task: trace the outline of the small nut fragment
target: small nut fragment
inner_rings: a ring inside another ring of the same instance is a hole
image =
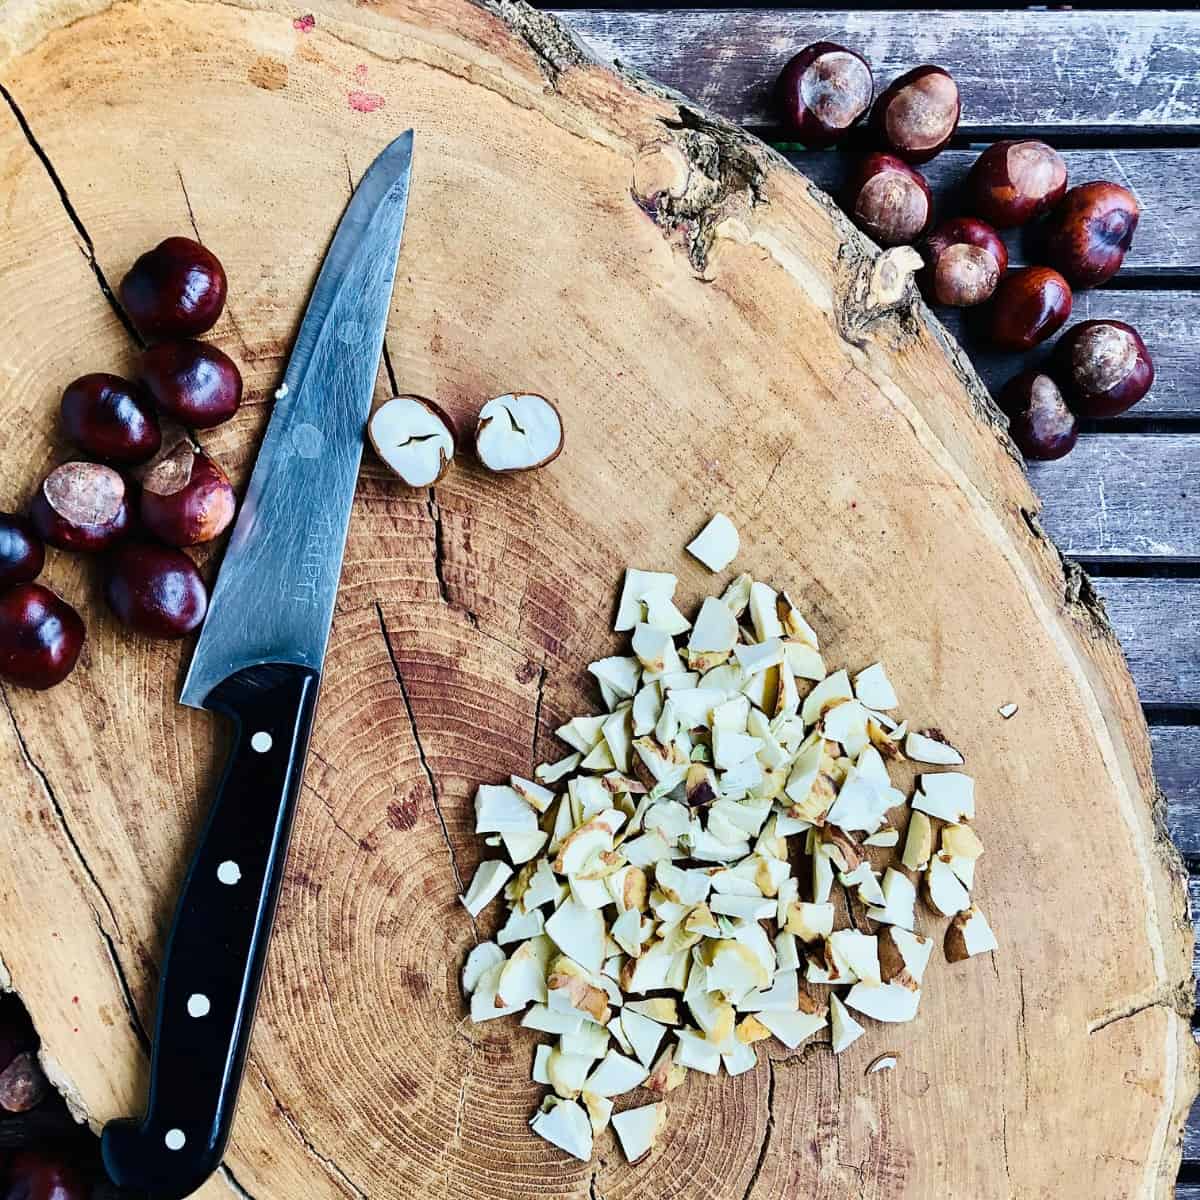
[[[718,512],[711,519],[697,537],[688,544],[687,550],[710,570],[715,573],[722,571],[734,560],[740,550],[740,541],[737,529],[726,515]]]

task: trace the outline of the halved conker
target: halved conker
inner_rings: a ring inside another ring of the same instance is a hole
[[[892,155],[877,152],[866,156],[853,176],[848,190],[847,207],[854,222],[884,247],[910,244],[920,237],[928,226],[932,215],[932,199],[928,185],[922,175],[900,159]]]
[[[225,271],[216,256],[199,242],[185,237],[170,237],[139,257],[121,281],[119,292],[121,302],[137,329],[149,339],[193,337],[210,329],[217,322],[224,305],[227,288]]]
[[[73,461],[55,468],[43,481],[30,505],[30,518],[37,533],[47,543],[65,550],[93,552],[108,548],[126,534],[130,523],[126,484],[121,475],[110,467],[90,462]]]
[[[104,593],[112,611],[123,624],[140,633],[156,638],[178,638],[190,633],[202,623],[207,610],[207,589],[193,561],[179,549],[147,543],[133,542],[117,548],[108,560]]]
[[[1129,409],[1146,395],[1154,381],[1154,366],[1144,341],[1136,329],[1126,323],[1111,319],[1083,321],[1068,330],[1055,347],[1055,361],[1069,401],[1077,413],[1090,418],[1105,418],[1115,416]]]
[[[27,518],[16,514],[0,513],[0,587],[35,579],[44,566],[44,546],[31,521]]]
[[[993,296],[991,315],[991,336],[996,345],[1009,350],[1028,350],[1051,336],[1068,320],[1072,305],[1072,292],[1066,280],[1057,272],[1049,268],[1037,266],[1024,268],[1010,272],[1002,279]]]
[[[1076,444],[1078,434],[1076,418],[1054,380],[1045,372],[1029,369],[1009,381],[996,399],[1010,419],[1010,434],[1026,458],[1036,460],[1054,460],[1062,457]]]
[[[19,584],[0,593],[0,677],[19,685],[41,690],[54,686],[67,677],[74,668],[85,638],[85,627],[77,611],[54,592],[40,584],[30,582]]]
[[[834,42],[822,41],[808,46],[789,61],[781,73],[775,90],[785,129],[807,148],[819,149],[834,145],[862,118],[870,107],[874,92],[874,82],[870,67],[862,56]]]
[[[242,398],[242,378],[234,361],[216,346],[194,340],[161,343],[145,351],[140,366],[140,377],[160,410],[185,424],[198,428],[208,428],[226,421],[236,413]]]
[[[161,431],[149,398],[140,386],[115,375],[103,373],[92,373],[74,380],[64,391],[61,402],[62,427],[68,438],[89,454],[108,462],[123,465],[138,464],[151,458],[161,447]]]
[[[1061,155],[1046,143],[1035,139],[999,141],[982,152],[971,168],[965,186],[970,210],[997,228],[1008,228],[1025,224],[1051,210],[1063,196],[1067,183],[1067,166]]]
[[[1007,269],[1008,259],[1007,249],[993,228],[972,217],[960,217],[940,223],[925,240],[922,252],[926,265],[917,278],[924,293],[931,302],[958,307],[967,307],[979,304],[991,297]]]
[[[192,545],[212,540],[228,526],[234,515],[236,504],[234,492],[228,478],[219,466],[201,450],[183,440],[147,472],[142,481],[140,514],[146,530],[168,544],[179,547]]]
[[[872,123],[891,152],[910,163],[919,164],[931,160],[947,145],[957,128],[961,112],[961,101],[958,87],[951,75],[941,67],[926,64],[913,69],[898,78],[881,93],[872,111]]]
[[[1140,214],[1138,202],[1128,189],[1107,181],[1093,181],[1071,188],[1049,219],[1045,236],[1046,259],[1076,288],[1097,287],[1117,273],[1132,242]]]

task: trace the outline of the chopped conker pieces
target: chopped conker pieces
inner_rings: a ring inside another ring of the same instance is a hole
[[[872,120],[881,138],[892,152],[909,163],[919,164],[931,160],[948,144],[958,126],[961,110],[961,101],[957,85],[948,72],[938,66],[922,65],[902,75],[880,94],[872,114]]]
[[[1128,189],[1107,181],[1094,181],[1072,188],[1049,219],[1045,242],[1046,259],[1076,288],[1088,288],[1100,285],[1117,273],[1131,244],[1141,212],[1136,199]]]
[[[234,361],[216,346],[194,340],[161,343],[146,351],[141,361],[140,376],[160,410],[179,421],[196,428],[208,428],[226,421],[237,412],[242,396],[242,378]]]
[[[983,151],[972,167],[966,182],[968,201],[973,212],[997,228],[1006,228],[1023,225],[1045,214],[1063,197],[1067,182],[1067,168],[1064,160],[1056,150],[1040,140],[1001,140]]]
[[[1028,350],[1052,336],[1069,318],[1072,305],[1072,292],[1066,280],[1057,271],[1039,266],[1023,268],[1009,273],[1001,281],[993,297],[991,319],[992,340],[1000,347],[1012,350]]]
[[[28,518],[16,514],[0,513],[0,588],[15,583],[32,581],[40,573],[44,564],[44,549],[42,541]]]
[[[137,329],[149,339],[186,338],[206,332],[217,322],[225,302],[227,281],[224,269],[214,254],[198,242],[184,237],[170,237],[139,257],[121,281],[119,292],[121,302]]]
[[[1056,364],[1070,403],[1078,414],[1091,418],[1103,418],[1115,416],[1129,409],[1146,395],[1154,381],[1154,367],[1145,343],[1135,328],[1121,321],[1105,319],[1086,321],[1070,328],[1055,347]]]
[[[130,543],[118,548],[108,560],[105,594],[112,611],[122,623],[140,633],[156,638],[178,638],[190,633],[202,623],[207,611],[207,589],[193,561],[179,549],[145,543]]]
[[[1074,447],[1078,435],[1076,417],[1067,404],[1058,386],[1050,376],[1041,371],[1031,370],[1021,373],[1008,383],[998,396],[998,404],[1010,417],[1010,435],[1027,459],[1050,460],[1061,458]]]
[[[201,450],[183,440],[151,468],[143,479],[139,513],[147,531],[168,544],[179,547],[202,543],[217,537],[230,523],[234,515],[236,502],[232,486],[222,469]]]
[[[63,429],[67,437],[88,454],[107,462],[119,465],[134,465],[150,459],[161,447],[161,431],[149,398],[140,386],[115,375],[103,373],[93,373],[78,378],[65,389],[60,405]]]
[[[928,226],[932,215],[932,200],[929,188],[923,176],[899,158],[889,154],[872,153],[863,160],[853,178],[848,193],[848,209],[853,220],[861,229],[885,247],[910,244],[919,239]]]
[[[85,627],[78,613],[53,591],[37,583],[22,583],[0,593],[0,677],[19,685],[41,690],[55,686],[69,675],[76,663],[85,638]]]
[[[823,148],[835,144],[865,115],[873,99],[874,83],[870,67],[862,56],[836,43],[824,41],[808,46],[788,62],[778,80],[776,94],[782,118],[788,133],[809,148]]]
[[[39,488],[30,506],[30,517],[36,531],[45,542],[62,549],[87,552],[94,552],[108,548],[125,535],[130,523],[126,484],[122,476],[110,467],[93,463],[76,461],[63,464],[48,475]]]
[[[940,223],[925,241],[922,251],[926,266],[918,277],[922,290],[931,302],[956,307],[966,307],[979,304],[990,298],[1007,270],[1008,256],[1006,247],[993,228],[975,218],[961,217]]]

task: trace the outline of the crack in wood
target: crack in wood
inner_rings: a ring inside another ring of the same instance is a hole
[[[242,1200],[255,1200],[254,1196],[241,1184],[232,1170],[227,1164],[222,1163],[218,1166],[217,1171],[231,1191]]]
[[[134,1000],[131,987],[116,951],[115,941],[102,926],[97,915],[96,926],[105,946],[113,972],[120,988],[130,1024],[143,1051],[149,1057],[151,1050],[151,1041]]]
[[[138,346],[144,350],[146,344],[137,332],[123,307],[118,300],[98,260],[93,241],[69,196],[64,183],[43,147],[35,135],[28,121],[13,95],[4,85],[0,83],[0,95],[8,105],[26,141],[42,165],[59,198],[62,207],[83,243],[84,255],[109,306]]]
[[[427,509],[433,525],[434,541],[434,549],[433,566],[436,579],[439,597],[448,607],[460,607],[472,625],[478,628],[478,621],[474,614],[464,607],[454,605],[450,599],[444,573],[445,557],[445,547],[444,532],[440,508],[437,502],[436,489],[433,485],[428,490]]]
[[[66,818],[64,811],[46,773],[33,757],[17,720],[9,698],[7,688],[0,684],[0,698],[9,717],[22,758],[29,769],[37,776],[57,818],[57,822],[71,848],[77,861],[103,903],[111,929],[115,931],[119,928],[114,911],[97,876],[92,869]],[[99,912],[93,902],[89,901],[99,927],[105,932]]]
[[[1182,1018],[1190,1021],[1190,1010],[1187,1017],[1183,1016],[1169,998],[1159,996],[1150,1000],[1132,1005],[1112,1013],[1105,1014],[1088,1023],[1088,1035],[1094,1034],[1116,1023],[1127,1020],[1153,1008],[1166,1008]]]
[[[770,1145],[774,1128],[774,1107],[776,1080],[774,1060],[768,1057],[767,1062],[769,1074],[766,1106],[767,1110],[767,1120],[757,1158],[751,1176],[743,1193],[742,1200],[748,1200],[757,1183],[765,1162]]]

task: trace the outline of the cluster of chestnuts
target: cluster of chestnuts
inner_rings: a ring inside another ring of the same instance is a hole
[[[224,306],[227,284],[224,267],[210,251],[193,240],[173,236],[138,258],[121,282],[120,299],[136,330],[151,345],[141,354],[136,381],[105,373],[88,374],[68,384],[61,399],[61,427],[66,437],[87,456],[58,465],[41,482],[25,515],[0,514],[0,677],[31,688],[48,688],[62,681],[74,668],[84,641],[84,623],[73,606],[36,580],[44,564],[44,546],[103,556],[104,590],[109,607],[124,625],[149,637],[178,638],[198,628],[207,611],[207,590],[195,563],[182,549],[215,539],[233,520],[236,504],[233,488],[221,467],[193,443],[181,427],[209,428],[232,417],[241,403],[242,379],[235,363],[217,347],[195,339],[214,326]],[[178,440],[164,447],[164,425]]]
[[[957,129],[961,113],[959,89],[949,73],[935,65],[921,65],[899,77],[875,99],[872,69],[860,54],[831,42],[817,42],[790,59],[779,77],[776,96],[788,133],[810,149],[833,146],[869,113],[873,136],[883,148],[865,155],[852,173],[844,204],[854,222],[883,246],[918,245],[925,264],[917,280],[930,303],[964,308],[989,303],[985,323],[990,341],[1001,350],[1028,351],[1058,332],[1070,317],[1074,290],[1101,285],[1119,271],[1139,221],[1139,205],[1129,189],[1108,181],[1089,182],[1067,189],[1067,167],[1060,153],[1035,139],[1000,141],[984,150],[971,168],[964,189],[968,214],[934,224],[933,196],[918,167],[945,149]],[[1093,320],[1071,327],[1057,345],[1049,366],[1021,372],[1003,388],[997,400],[1010,417],[1013,438],[1028,458],[1054,459],[1069,451],[1077,439],[1077,417],[1114,417],[1139,401],[1151,387],[1155,370],[1138,331],[1117,320]],[[1008,272],[1008,251],[998,231],[1040,221],[1038,242],[1044,263]]]

